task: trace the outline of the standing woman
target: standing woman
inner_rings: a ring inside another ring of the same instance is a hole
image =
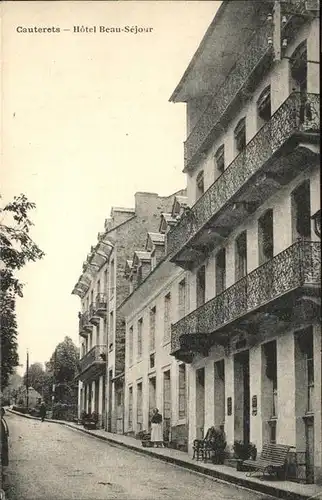
[[[151,441],[154,445],[154,447],[163,447],[163,439],[162,420],[162,416],[157,408],[155,408],[153,412],[153,415],[151,419]]]
[[[44,402],[45,401],[42,401],[40,407],[39,411],[41,420],[43,422],[45,420],[46,414],[46,406]]]

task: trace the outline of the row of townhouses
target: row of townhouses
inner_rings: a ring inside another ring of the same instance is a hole
[[[79,411],[94,411],[99,414],[100,425],[110,432],[132,434],[149,429],[151,409],[158,406],[163,416],[165,432],[173,446],[190,452],[194,438],[202,438],[210,426],[224,427],[229,451],[235,440],[254,443],[259,451],[266,442],[291,444],[298,465],[298,480],[322,482],[322,459],[320,283],[321,264],[320,247],[321,230],[319,156],[320,114],[319,85],[319,25],[317,1],[291,0],[225,0],[218,10],[189,65],[171,97],[172,102],[186,103],[187,138],[184,144],[184,168],[187,188],[166,198],[150,193],[136,193],[134,209],[115,208],[83,265],[82,273],[73,291],[81,300],[79,331],[81,348],[79,395]]]

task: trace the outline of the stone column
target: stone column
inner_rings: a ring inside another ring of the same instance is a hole
[[[232,446],[234,441],[234,366],[233,355],[225,356],[225,430],[227,442],[227,447],[228,451]],[[231,415],[228,415],[227,410],[227,398],[231,398],[232,405],[231,406],[232,410]]]
[[[192,453],[192,445],[195,438],[196,440],[196,366],[190,365],[188,382],[189,386],[189,399],[188,403],[189,425],[189,441],[188,450],[191,455]]]
[[[210,427],[214,425],[214,363],[212,359],[207,359],[205,367],[205,414],[204,437],[207,431]]]
[[[98,406],[99,424],[101,426],[102,426],[103,418],[102,412],[103,408],[103,396],[104,398],[103,389],[103,376],[100,376],[99,379],[99,387]]]
[[[276,438],[277,443],[296,446],[296,421],[295,416],[296,412],[295,403],[295,356],[294,333],[291,331],[280,336],[277,340],[277,377],[278,399],[278,407],[277,411],[278,415]]]
[[[85,410],[87,414],[89,410],[89,402],[90,392],[90,388],[89,384],[84,384],[85,396]]]
[[[84,390],[83,385],[81,381],[79,381],[78,386],[78,419],[80,419],[81,413],[83,411],[84,407]]]
[[[95,404],[95,381],[92,381],[90,385],[91,395],[91,412],[94,413],[92,412],[96,411]]]

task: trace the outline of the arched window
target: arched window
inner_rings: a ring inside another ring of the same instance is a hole
[[[270,120],[271,116],[271,88],[269,84],[262,92],[259,97],[257,101],[257,111],[259,119],[261,125],[265,123]]]
[[[197,176],[196,183],[196,199],[198,199],[203,195],[204,191],[204,174],[202,170]]]
[[[290,70],[292,82],[292,90],[296,91],[305,92],[307,91],[307,44],[306,39],[296,48],[292,55],[290,59]]]
[[[244,150],[244,149],[246,145],[246,120],[244,116],[238,123],[234,130],[235,144],[237,154]]]
[[[215,164],[217,168],[218,174],[220,175],[224,172],[225,164],[225,151],[224,144],[217,149],[217,150],[214,156],[215,156]]]

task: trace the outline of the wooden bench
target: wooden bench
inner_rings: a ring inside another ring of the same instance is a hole
[[[250,476],[252,472],[262,472],[262,477],[266,474],[277,474],[283,471],[285,477],[287,455],[291,446],[287,445],[277,444],[264,444],[260,457],[256,460],[247,460],[243,462],[243,465],[255,469],[255,470],[249,473]]]

